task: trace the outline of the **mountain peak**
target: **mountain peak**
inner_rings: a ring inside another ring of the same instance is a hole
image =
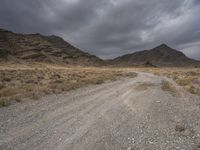
[[[181,66],[179,67],[188,66],[192,66],[197,65],[200,63],[196,61],[186,57],[182,52],[174,49],[165,44],[162,44],[158,46],[149,50],[137,52],[119,57],[113,60],[113,64],[114,63],[118,65],[133,66],[165,66],[169,67],[174,66]]]
[[[160,45],[153,49],[173,49],[166,44],[164,43]]]

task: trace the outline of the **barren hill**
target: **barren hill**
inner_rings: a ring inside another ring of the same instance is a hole
[[[88,66],[93,65],[97,66],[103,64],[103,61],[99,58],[93,55],[86,53],[71,45],[65,41],[61,38],[53,35],[54,36],[46,36],[39,34],[18,34],[2,29],[0,29],[0,61],[24,62],[47,62],[60,64],[79,65],[84,65],[82,66],[90,65]]]
[[[52,35],[53,36],[46,36],[39,34],[19,34],[8,31],[0,28],[0,62],[3,61],[3,62],[8,61],[16,63],[37,62],[45,62],[59,64],[77,65],[86,66],[97,66],[110,64],[120,66],[142,66],[149,67],[172,66],[176,67],[187,66],[200,66],[200,61],[193,60],[187,57],[181,52],[171,48],[165,44],[159,46],[150,50],[146,50],[133,53],[118,57],[112,60],[108,61],[104,61],[97,57],[88,53],[84,52],[65,41],[60,37]]]
[[[167,66],[171,67],[171,66],[175,67],[188,66],[200,66],[200,62],[195,60],[193,60],[185,56],[183,53],[172,48],[171,48],[165,44],[163,44],[150,50],[146,50],[133,53],[118,57],[110,61],[111,64],[113,65],[132,66],[145,66],[150,67],[163,66]]]

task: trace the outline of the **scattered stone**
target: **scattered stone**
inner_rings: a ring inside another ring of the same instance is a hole
[[[149,140],[149,144],[154,144],[154,142],[150,141]]]
[[[181,132],[185,131],[186,128],[185,127],[183,123],[182,122],[178,122],[176,125],[175,130]]]
[[[134,150],[130,147],[128,147],[127,150]]]

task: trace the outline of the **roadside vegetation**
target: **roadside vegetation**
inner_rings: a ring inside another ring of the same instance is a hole
[[[161,87],[163,91],[168,91],[169,92],[174,96],[180,96],[180,93],[179,92],[173,84],[168,81],[164,80],[163,80],[161,84]]]
[[[92,84],[100,84],[111,81],[114,81],[123,77],[136,77],[136,73],[124,71],[123,69],[111,68],[97,68],[93,67],[89,68],[77,67],[64,67],[44,64],[27,66],[28,65],[16,65],[1,65],[0,68],[0,107],[9,105],[9,103],[14,101],[19,102],[26,98],[30,98],[34,100],[38,100],[42,96],[49,94],[58,94],[67,91],[75,89],[81,87]]]
[[[183,87],[189,92],[193,94],[199,95],[200,97],[200,68],[177,68],[173,67],[175,68],[154,68],[138,69],[147,72],[153,73],[157,75],[165,76],[172,79],[179,85]]]
[[[29,99],[38,100],[42,96],[50,94],[58,94],[67,91],[86,86],[92,84],[100,84],[111,81],[114,81],[124,77],[136,77],[137,74],[135,72],[139,71],[153,73],[157,75],[164,76],[172,79],[179,85],[183,87],[188,91],[193,94],[200,95],[200,68],[143,68],[119,68],[115,67],[111,68],[107,67],[79,67],[69,66],[65,67],[56,65],[44,64],[25,65],[9,64],[1,64],[0,69],[0,107],[7,106],[13,101],[17,102],[21,102],[27,98]],[[168,83],[163,81],[162,86],[163,89],[172,92],[172,94],[176,94],[178,92]],[[147,86],[145,85],[139,85],[138,90]]]

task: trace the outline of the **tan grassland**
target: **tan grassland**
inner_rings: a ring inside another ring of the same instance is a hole
[[[24,100],[29,99],[38,100],[42,96],[49,94],[57,94],[77,88],[93,84],[103,84],[101,83],[117,80],[121,78],[128,77],[135,77],[138,75],[134,72],[146,72],[153,73],[157,75],[165,76],[174,80],[175,80],[177,84],[184,87],[188,91],[194,94],[200,95],[200,68],[133,68],[101,67],[85,67],[63,66],[48,64],[43,64],[38,64],[25,65],[21,64],[0,64],[0,106],[6,106],[13,102],[20,102]],[[163,83],[163,87],[164,89],[168,88],[167,83]]]

